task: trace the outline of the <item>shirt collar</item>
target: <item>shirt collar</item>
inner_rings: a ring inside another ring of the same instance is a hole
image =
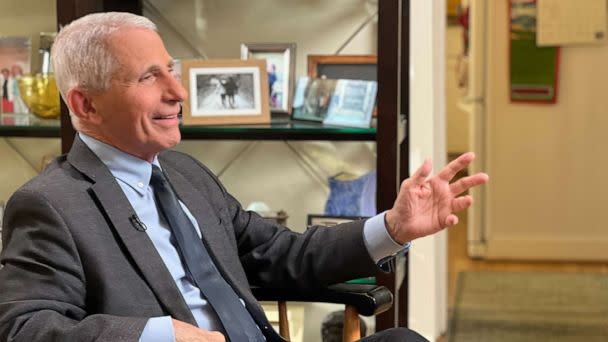
[[[151,176],[151,166],[154,165],[160,166],[156,155],[152,163],[124,152],[114,147],[80,132],[79,133],[80,138],[92,151],[108,168],[114,177],[120,180],[128,185],[141,195],[143,196],[148,188]]]

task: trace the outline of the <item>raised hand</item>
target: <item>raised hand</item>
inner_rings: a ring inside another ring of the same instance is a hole
[[[463,178],[451,184],[450,182],[457,172],[466,168],[474,159],[474,154],[470,152],[462,155],[445,166],[436,176],[429,178],[432,167],[431,161],[427,159],[419,169],[409,178],[402,182],[399,193],[392,209],[387,212],[385,218],[388,231],[392,238],[399,243],[403,244],[417,238],[433,234],[447,227],[452,226],[458,223],[458,217],[454,214],[469,207],[473,200],[470,195],[458,196],[472,187],[486,183],[488,179],[487,173],[479,173]]]

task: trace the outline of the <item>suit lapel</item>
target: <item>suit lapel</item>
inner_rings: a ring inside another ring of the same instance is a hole
[[[235,256],[235,246],[230,244],[229,233],[221,224],[218,216],[209,201],[205,198],[203,194],[193,191],[193,185],[178,172],[173,169],[164,166],[163,169],[180,200],[185,204],[198,222],[204,244],[222,275],[229,284],[234,288],[238,295],[248,303],[247,307],[256,320],[260,325],[268,323],[265,315],[248,287],[248,283],[244,275],[244,271],[237,254]],[[243,274],[242,278],[237,276],[237,274]]]
[[[112,223],[119,238],[132,258],[135,264],[165,310],[174,318],[196,325],[194,318],[160,256],[145,232],[137,231],[128,219],[135,213],[122,190],[108,169],[77,135],[66,160],[92,182],[91,190],[105,214]],[[179,198],[189,209],[199,224],[204,243],[223,276],[232,285],[239,296],[244,299],[256,322],[261,326],[269,324],[263,311],[250,291],[238,257],[233,255],[235,247],[229,243],[228,232],[223,228],[215,211],[209,202],[202,194],[192,191],[193,187],[182,175],[167,167],[165,171]],[[269,341],[284,341],[274,330],[270,332],[266,331]],[[242,279],[234,274],[243,274]]]
[[[100,206],[114,227],[117,234],[139,270],[163,307],[173,317],[196,325],[196,323],[172,277],[147,234],[134,228],[129,219],[135,212],[118,184],[108,169],[88,148],[77,136],[68,157],[68,161],[77,169],[94,182],[91,189]]]

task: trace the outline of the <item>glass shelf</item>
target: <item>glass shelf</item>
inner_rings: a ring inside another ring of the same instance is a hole
[[[376,128],[362,128],[326,126],[318,122],[283,119],[275,119],[267,124],[245,125],[203,126],[181,126],[182,139],[233,140],[323,140],[346,141],[376,141]],[[60,123],[58,119],[51,120],[39,118],[31,114],[0,114],[0,136],[7,137],[60,137]]]
[[[0,136],[5,137],[53,137],[60,138],[60,123],[59,119],[42,119],[32,114],[10,113],[0,114]]]
[[[246,125],[212,126],[181,126],[182,139],[223,139],[246,140],[330,140],[353,141],[375,141],[376,137],[376,128],[361,128],[347,127],[325,126],[322,123],[309,121],[301,121],[285,119],[274,119],[268,124]]]

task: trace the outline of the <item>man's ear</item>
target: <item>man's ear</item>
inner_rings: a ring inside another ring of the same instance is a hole
[[[77,88],[73,88],[68,91],[67,98],[68,104],[73,114],[79,118],[80,122],[85,123],[98,124],[101,120],[101,116],[97,112],[93,104],[93,97],[87,92]]]

